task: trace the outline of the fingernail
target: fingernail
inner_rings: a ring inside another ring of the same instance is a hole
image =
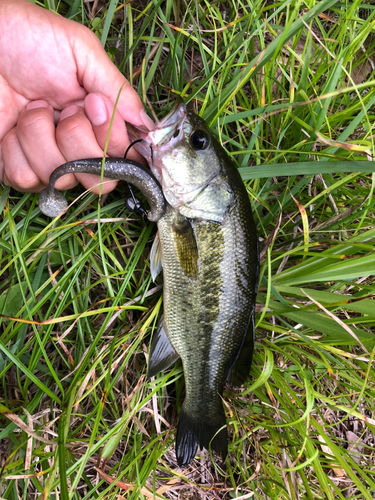
[[[153,121],[147,114],[143,108],[140,112],[140,117],[143,123],[148,130],[153,130],[155,129],[155,125]]]
[[[75,105],[71,105],[63,109],[60,114],[59,121],[61,121],[66,118],[73,115],[77,114],[79,112],[80,108],[79,106],[74,104]]]
[[[99,96],[93,93],[87,96],[85,100],[85,110],[88,117],[90,121],[94,126],[98,126],[102,125],[107,122],[108,118],[108,114],[106,105],[103,99]]]
[[[34,100],[36,101],[31,101],[31,102],[27,104],[26,109],[29,110],[37,108],[48,108],[49,106],[49,105],[46,101],[42,100]]]

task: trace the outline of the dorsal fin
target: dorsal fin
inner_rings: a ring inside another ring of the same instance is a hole
[[[244,339],[237,356],[228,373],[226,382],[228,386],[240,386],[245,382],[249,374],[251,366],[253,354],[255,335],[254,316],[254,312],[253,310],[244,336]]]

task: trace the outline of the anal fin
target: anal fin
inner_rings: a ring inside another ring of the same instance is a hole
[[[163,317],[158,328],[152,339],[149,356],[147,378],[152,377],[172,366],[179,358],[178,354],[172,346],[168,338],[165,330]]]

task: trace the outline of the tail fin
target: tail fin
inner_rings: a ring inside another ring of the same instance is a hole
[[[227,431],[225,414],[222,405],[218,412],[214,421],[210,420],[205,416],[200,416],[193,418],[187,413],[183,405],[179,418],[176,440],[176,453],[177,461],[179,466],[186,466],[191,462],[196,454],[198,447],[209,449],[211,443],[211,449],[221,456],[224,461],[227,454]]]

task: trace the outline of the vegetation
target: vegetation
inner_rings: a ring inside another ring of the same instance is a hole
[[[375,495],[375,373],[373,369],[375,312],[374,193],[374,118],[375,6],[357,1],[349,2],[288,0],[276,3],[250,0],[204,2],[161,0],[142,2],[45,0],[45,7],[83,23],[96,32],[112,58],[159,117],[169,110],[177,94],[193,105],[206,120],[237,163],[253,204],[262,249],[255,357],[247,385],[224,393],[230,439],[229,454],[224,464],[204,451],[183,471],[177,468],[174,452],[175,427],[185,390],[180,364],[153,380],[146,380],[148,342],[160,319],[163,281],[151,282],[148,257],[156,227],[124,208],[125,188],[120,185],[101,205],[92,193],[75,200],[82,190],[67,193],[71,205],[66,214],[51,222],[38,209],[37,196],[0,187],[0,378],[1,382],[0,431],[1,470],[0,497],[7,499],[201,499],[373,499]]]

